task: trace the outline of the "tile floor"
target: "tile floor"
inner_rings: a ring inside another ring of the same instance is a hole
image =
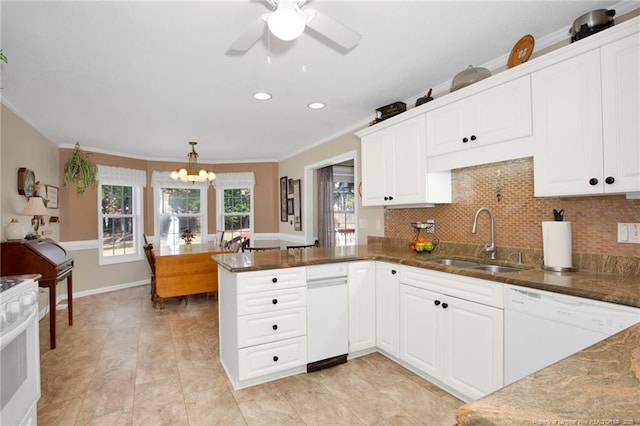
[[[379,354],[373,354],[352,360],[342,365],[310,374],[303,374],[239,391],[233,391],[218,360],[218,323],[216,302],[205,296],[190,296],[187,304],[178,299],[169,299],[164,310],[152,309],[148,286],[133,288],[80,298],[74,301],[74,326],[68,327],[66,310],[57,311],[58,341],[56,350],[49,350],[48,315],[40,321],[42,394],[38,406],[38,422],[41,426],[68,425],[285,425],[402,425],[455,425],[455,410],[463,403]]]

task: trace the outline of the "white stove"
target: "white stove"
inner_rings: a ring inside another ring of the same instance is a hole
[[[35,280],[12,277],[0,277],[0,425],[37,425],[37,402],[40,396],[40,367],[38,317],[38,284]]]

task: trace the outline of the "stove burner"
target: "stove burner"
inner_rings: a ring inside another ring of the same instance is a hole
[[[20,279],[15,279],[4,277],[0,277],[0,292],[3,292],[25,281],[26,280]]]

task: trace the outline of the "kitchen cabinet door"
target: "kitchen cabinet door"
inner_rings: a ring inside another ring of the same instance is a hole
[[[366,206],[424,205],[428,203],[451,203],[450,171],[431,174],[427,174],[426,161],[425,116],[420,115],[362,136],[361,144],[362,160],[362,203]]]
[[[525,76],[500,85],[426,113],[427,121],[427,154],[431,157],[526,137],[532,134],[531,101],[531,92],[529,76]],[[477,163],[492,162],[492,158],[480,158]],[[476,154],[482,156],[482,151]]]
[[[451,297],[443,297],[440,305],[443,317],[442,346],[442,356],[443,362],[442,381],[471,399],[476,399],[501,388],[503,384],[503,310]]]
[[[534,120],[534,183],[536,196],[586,195],[603,193],[603,155],[600,59],[600,52],[596,49],[545,68],[532,74],[532,100]]]
[[[635,34],[602,47],[601,54],[603,125],[604,151],[604,187],[605,193],[633,192],[640,191],[640,38]]]
[[[399,357],[399,282],[398,265],[381,262],[376,262],[376,344],[377,348],[392,356]]]
[[[442,316],[439,307],[442,297],[437,293],[401,284],[400,289],[400,359],[435,378],[441,379],[442,365],[442,353],[441,349],[442,333]]]
[[[375,262],[371,261],[364,261],[360,262],[350,262],[348,276],[349,300],[349,355],[366,350],[366,353],[374,351],[376,346],[376,309],[375,286],[376,273]]]
[[[387,184],[388,168],[387,162],[390,155],[392,132],[386,131],[376,132],[362,138],[361,144],[362,166],[362,202],[363,206],[384,205],[387,203],[390,190]]]

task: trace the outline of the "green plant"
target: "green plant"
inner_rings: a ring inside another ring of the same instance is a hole
[[[98,183],[97,178],[97,167],[90,157],[89,153],[82,152],[80,149],[79,143],[76,143],[74,152],[67,162],[64,164],[63,187],[67,187],[68,182],[74,182],[76,186],[76,193],[81,196],[84,195],[85,190],[90,186],[96,188]]]
[[[0,61],[7,63],[8,63],[8,59],[7,58],[4,54],[2,49],[0,49]]]

